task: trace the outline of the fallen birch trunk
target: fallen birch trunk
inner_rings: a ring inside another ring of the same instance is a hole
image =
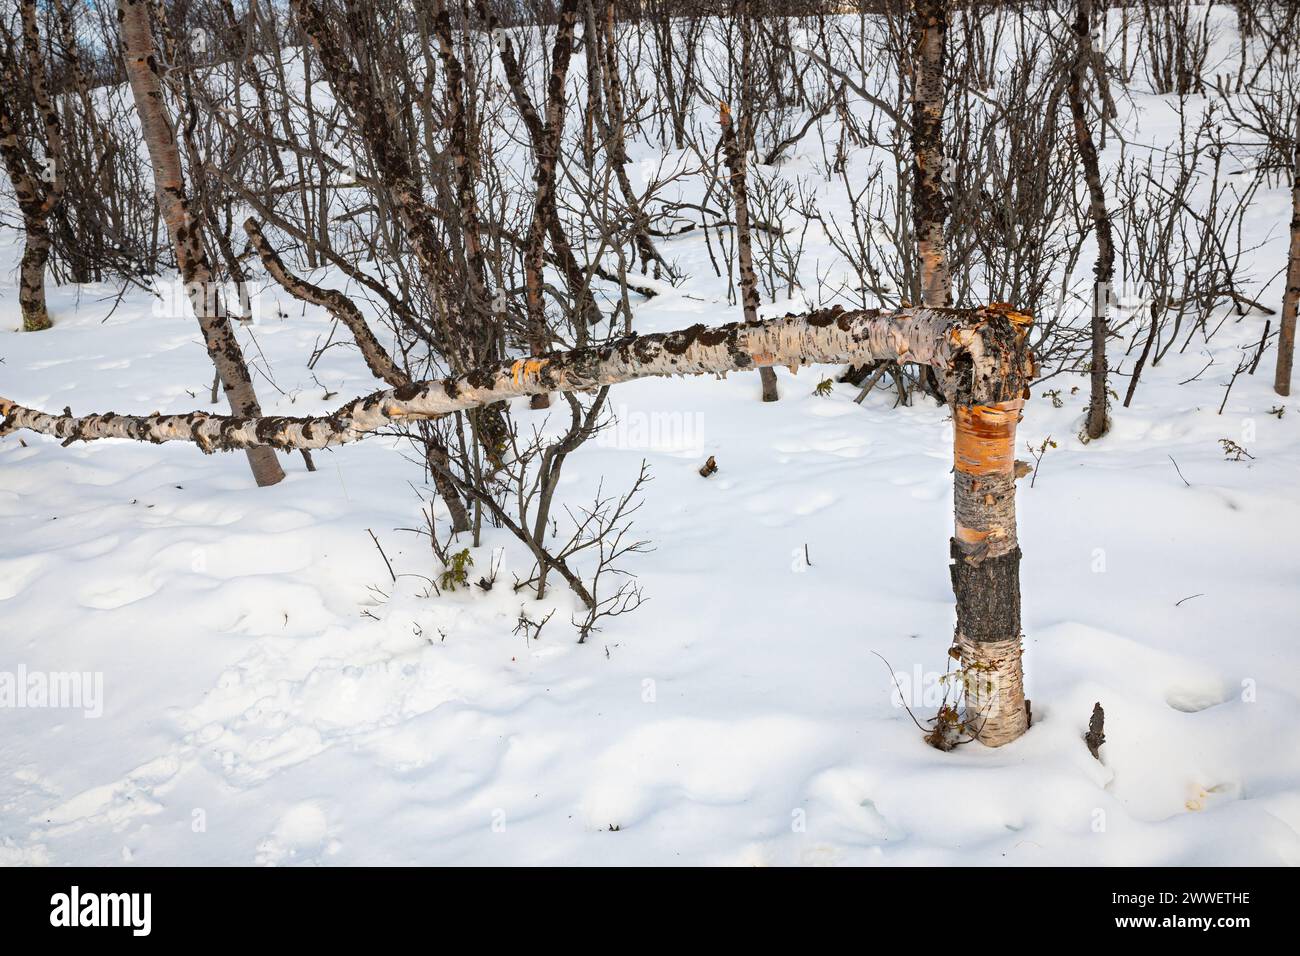
[[[584,391],[646,377],[733,372],[773,366],[899,360],[935,367],[955,403],[1006,401],[1018,397],[1028,372],[1014,313],[992,309],[971,310],[908,308],[887,312],[872,310],[845,311],[837,307],[805,314],[712,327],[697,325],[680,331],[623,337],[599,346],[482,366],[460,377],[411,383],[354,399],[328,415],[311,417],[218,415],[203,411],[175,414],[132,415],[109,412],[81,416],[45,413],[0,396],[0,434],[26,429],[72,442],[116,438],[152,442],[184,441],[196,443],[204,453],[268,446],[284,450],[315,449],[356,441],[389,425],[439,417],[494,402],[553,391]]]

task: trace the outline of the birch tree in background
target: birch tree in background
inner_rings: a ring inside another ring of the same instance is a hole
[[[950,304],[952,282],[945,247],[945,223],[948,213],[948,202],[943,193],[944,158],[943,145],[943,117],[945,97],[946,36],[948,24],[948,0],[914,0],[911,25],[913,56],[913,97],[911,127],[913,158],[913,218],[921,276],[922,303],[928,306],[941,307]]]
[[[1107,210],[1097,149],[1088,122],[1084,86],[1089,72],[1099,70],[1098,54],[1092,46],[1091,29],[1093,10],[1092,0],[1078,0],[1073,28],[1077,48],[1070,69],[1067,91],[1079,157],[1089,196],[1089,214],[1093,221],[1097,243],[1097,257],[1094,267],[1094,283],[1092,300],[1090,398],[1085,427],[1089,439],[1101,438],[1109,428],[1107,380],[1108,366],[1106,351],[1110,289],[1114,271],[1115,254],[1110,217]]]
[[[733,121],[731,110],[726,103],[720,104],[720,124],[722,128],[722,148],[729,170],[729,184],[735,207],[736,246],[743,312],[746,322],[756,322],[758,318],[758,289],[753,264],[747,178],[747,156],[751,148],[753,131],[749,91],[752,62],[752,29],[746,0],[740,0],[735,10],[741,33],[740,98],[742,109],[738,123]],[[763,402],[773,402],[779,399],[776,375],[772,368],[766,366],[760,370]]]
[[[19,272],[19,300],[25,331],[40,331],[51,327],[45,292],[46,267],[51,247],[49,219],[63,199],[65,187],[63,137],[59,116],[50,98],[46,63],[42,54],[35,0],[20,0],[20,42],[11,34],[8,23],[0,25],[0,157],[12,184],[24,224],[25,244]]]
[[[160,210],[176,255],[178,269],[201,330],[207,351],[214,365],[233,414],[240,417],[260,418],[261,410],[241,348],[217,298],[213,274],[199,223],[190,208],[175,130],[164,99],[160,77],[163,69],[154,39],[147,0],[117,0],[127,74],[153,169],[155,189]],[[285,476],[272,448],[254,447],[245,449],[255,481],[260,486],[274,485]]]
[[[1278,395],[1290,396],[1297,316],[1300,305],[1300,102],[1295,111],[1294,141],[1292,147],[1292,216],[1290,224],[1290,244],[1282,311],[1279,350],[1274,387]]]
[[[535,206],[525,246],[525,259],[528,307],[534,340],[539,338],[546,324],[541,296],[545,238],[549,237],[557,266],[564,276],[572,302],[570,313],[577,342],[586,342],[587,327],[600,321],[601,313],[593,297],[584,270],[579,266],[559,214],[557,202],[557,167],[567,104],[566,80],[573,49],[578,0],[561,0],[544,100],[540,114],[529,93],[524,70],[516,54],[514,42],[485,0],[475,0],[475,9],[481,21],[489,28],[517,111],[526,128],[534,159]],[[546,407],[550,400],[539,395],[532,404],[534,408]]]
[[[1247,21],[1261,57],[1245,82],[1240,84],[1239,97],[1229,97],[1221,86],[1219,98],[1231,122],[1245,137],[1253,148],[1264,150],[1257,167],[1267,183],[1280,170],[1291,185],[1289,240],[1273,390],[1280,396],[1290,396],[1294,356],[1297,313],[1300,308],[1300,46],[1294,38],[1300,34],[1300,4],[1290,3],[1262,10],[1252,9]]]

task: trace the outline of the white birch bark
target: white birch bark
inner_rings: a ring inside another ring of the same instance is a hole
[[[621,338],[605,345],[484,366],[454,378],[412,383],[355,399],[328,415],[315,417],[228,416],[199,411],[182,414],[129,415],[109,412],[78,416],[45,413],[0,396],[0,435],[24,428],[72,442],[114,438],[154,442],[189,441],[206,452],[268,446],[283,449],[314,449],[356,441],[389,425],[439,417],[499,401],[553,391],[581,391],[652,376],[720,374],[766,367],[889,360],[913,362],[933,367],[955,403],[999,402],[1018,398],[1030,373],[1029,357],[1023,345],[1024,316],[992,308],[972,310],[916,308],[846,311],[837,307],[810,313],[710,328],[700,325],[674,332]]]

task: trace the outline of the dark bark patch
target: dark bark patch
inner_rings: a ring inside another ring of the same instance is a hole
[[[1019,579],[1020,549],[985,559],[976,566],[968,562],[957,541],[950,539],[950,555],[953,562],[950,569],[958,616],[957,631],[968,639],[977,643],[1012,640],[1019,637],[1021,616]]]
[[[684,354],[694,343],[699,337],[704,328],[702,324],[696,324],[678,332],[670,333],[663,338],[663,349],[671,355],[678,356]]]
[[[393,390],[393,395],[397,400],[405,402],[413,400],[422,392],[422,387],[418,384],[413,383],[400,386]]]

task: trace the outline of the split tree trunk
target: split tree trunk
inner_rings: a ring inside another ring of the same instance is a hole
[[[125,65],[153,170],[156,196],[177,258],[178,269],[197,318],[209,356],[213,362],[234,416],[260,419],[261,411],[244,357],[227,316],[223,314],[214,289],[213,275],[197,218],[191,213],[174,126],[166,107],[160,80],[161,66],[153,36],[147,0],[117,0],[123,40]],[[259,486],[273,485],[283,479],[284,473],[271,447],[248,447],[247,455],[254,478]]]
[[[1088,66],[1093,60],[1091,37],[1092,0],[1078,0],[1073,28],[1078,46],[1071,69],[1067,90],[1074,125],[1076,142],[1090,199],[1089,212],[1096,230],[1098,252],[1094,270],[1095,279],[1093,292],[1091,386],[1090,402],[1085,428],[1089,439],[1101,438],[1109,428],[1107,383],[1108,365],[1106,349],[1110,289],[1114,271],[1114,251],[1111,223],[1106,207],[1097,150],[1087,120],[1083,91]]]
[[[1300,108],[1297,108],[1293,163],[1292,214],[1290,225],[1290,242],[1286,284],[1283,300],[1279,338],[1279,348],[1274,387],[1278,395],[1290,396],[1298,307],[1300,307]]]

